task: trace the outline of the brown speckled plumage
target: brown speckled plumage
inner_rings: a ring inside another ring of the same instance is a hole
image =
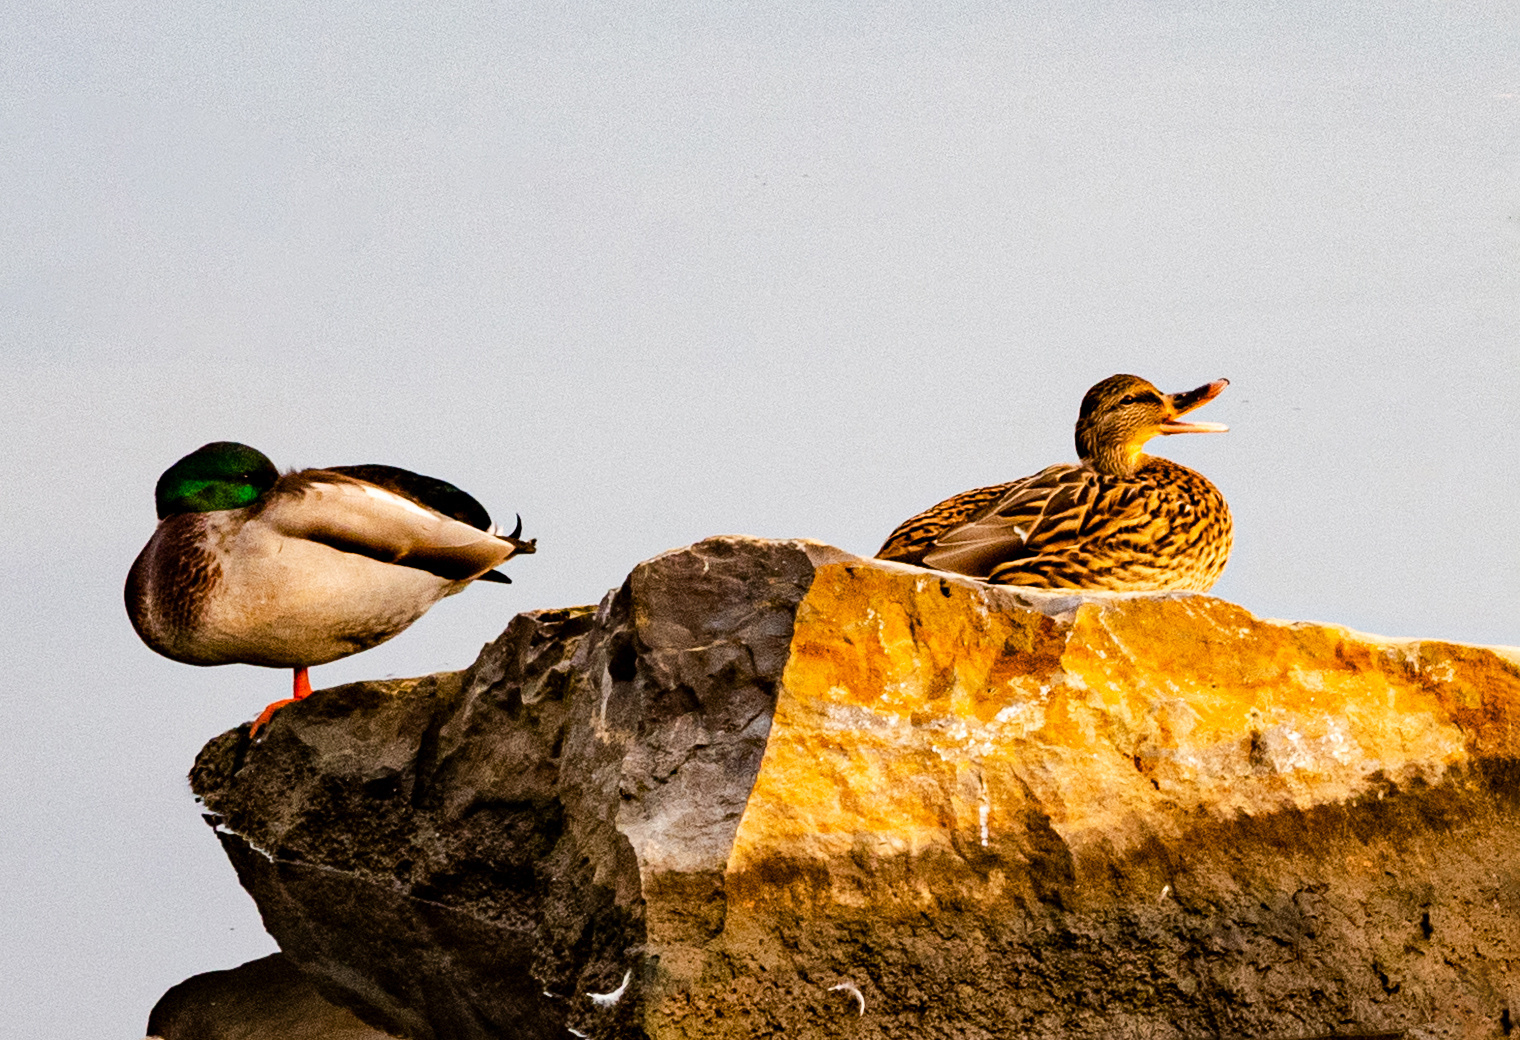
[[[142,640],[162,655],[188,663],[198,663],[186,657],[180,636],[198,629],[221,577],[221,565],[205,545],[209,526],[205,514],[182,514],[163,521],[156,553],[140,555],[129,572],[125,593],[128,616]]]
[[[1171,461],[1141,453],[1144,443],[1156,434],[1219,431],[1217,424],[1181,423],[1176,417],[1208,401],[1225,387],[1222,380],[1185,394],[1165,395],[1135,376],[1113,376],[1095,386],[1086,396],[1076,432],[1081,464],[1056,465],[1021,480],[970,490],[946,500],[900,524],[877,554],[879,558],[971,575],[998,584],[1119,591],[1208,590],[1223,572],[1232,545],[1232,521],[1224,497],[1204,476]]]

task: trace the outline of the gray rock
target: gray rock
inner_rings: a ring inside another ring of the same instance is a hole
[[[375,1025],[416,1040],[559,1037],[572,1027],[602,1040],[643,1035],[636,1015],[641,990],[663,970],[644,950],[650,926],[661,936],[671,974],[683,943],[699,944],[721,928],[723,865],[762,755],[798,604],[807,591],[816,561],[843,555],[812,543],[716,538],[644,562],[599,606],[523,613],[466,672],[333,688],[280,711],[256,744],[242,727],[209,743],[190,777],[232,861],[282,950],[328,993]],[[592,1001],[586,994],[614,992],[631,971],[630,984],[618,1001]],[[652,890],[662,892],[660,920],[650,923],[646,913]]]

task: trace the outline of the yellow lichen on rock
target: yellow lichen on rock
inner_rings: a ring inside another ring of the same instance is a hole
[[[1488,648],[1384,640],[1328,625],[1267,621],[1225,601],[1198,595],[1077,595],[993,587],[956,577],[875,562],[855,561],[820,566],[801,606],[767,748],[729,860],[730,897],[911,909],[963,898],[991,899],[1026,887],[1007,870],[1057,845],[1075,860],[1115,860],[1155,842],[1174,843],[1203,818],[1221,821],[1343,802],[1390,784],[1433,783],[1479,750],[1520,757],[1512,725],[1520,702],[1520,671],[1514,660]]]
[[[1400,782],[1418,777],[1432,782],[1467,757],[1464,735],[1432,687],[1411,674],[1403,647],[1330,625],[1263,622],[1234,604],[1203,596],[1084,604],[1077,612],[1062,661],[1068,680],[1091,691],[1087,705],[1104,719],[1109,751],[1130,755],[1163,800],[1218,816],[1272,811],[1290,805],[1300,809],[1341,800],[1364,791],[1375,774]]]

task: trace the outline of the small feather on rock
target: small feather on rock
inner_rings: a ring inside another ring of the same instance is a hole
[[[855,998],[859,1006],[858,1015],[863,1016],[865,1009],[865,999],[858,987],[848,983],[843,983],[830,987],[829,992],[842,991]]]
[[[631,979],[631,969],[626,971],[620,986],[613,991],[604,994],[586,993],[596,1007],[606,1007],[614,1005],[619,1001],[626,991]]]

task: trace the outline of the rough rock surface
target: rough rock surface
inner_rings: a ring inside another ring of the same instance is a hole
[[[389,1040],[389,1035],[367,1026],[352,1013],[323,999],[309,978],[278,953],[226,970],[201,973],[171,988],[149,1014],[148,1040]]]
[[[1506,1036],[1520,1012],[1520,652],[1429,641],[1387,641],[1327,625],[1269,622],[1209,596],[1068,595],[1017,590],[849,556],[814,543],[717,538],[645,562],[599,606],[520,615],[467,672],[329,689],[280,712],[257,745],[235,730],[206,746],[191,780],[280,947],[323,991],[375,1026],[406,1037],[815,1037],[1306,1037],[1319,1035]]]

